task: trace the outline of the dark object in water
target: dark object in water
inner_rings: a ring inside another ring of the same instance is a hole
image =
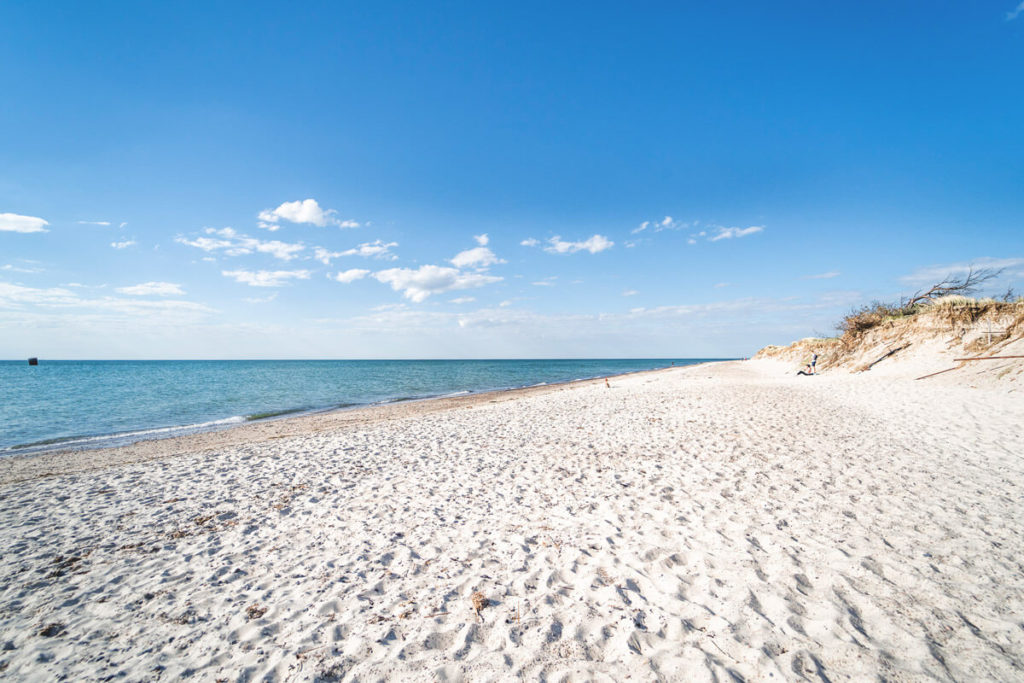
[[[38,358],[34,357],[28,359],[28,364],[31,366],[37,366],[38,364]]]

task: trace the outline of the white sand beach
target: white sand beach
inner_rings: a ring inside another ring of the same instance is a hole
[[[599,381],[282,421],[110,451],[10,459],[0,466],[0,674],[12,680],[517,680],[1024,680],[1024,399],[1014,385],[972,387],[940,376],[934,383],[868,373],[796,377],[779,361],[748,361],[679,368]]]

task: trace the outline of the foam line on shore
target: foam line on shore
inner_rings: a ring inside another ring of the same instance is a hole
[[[343,403],[318,409],[286,410],[253,420],[238,416],[191,425],[165,427],[114,434],[82,437],[82,447],[69,447],[69,441],[53,440],[53,447],[27,450],[28,446],[18,446],[0,451],[0,484],[4,473],[15,459],[26,457],[48,459],[52,457],[64,460],[71,458],[95,461],[112,452],[116,462],[122,461],[122,456],[132,450],[129,460],[136,458],[162,457],[169,452],[180,452],[215,444],[243,442],[253,434],[249,430],[264,425],[353,412],[369,416],[384,408],[402,405],[428,404],[438,409],[444,409],[448,400],[463,400],[571,385],[581,382],[602,381],[606,376],[593,378],[570,380],[519,387],[501,388],[477,392],[467,391],[444,395],[398,397],[374,403]],[[652,372],[661,372],[672,368],[658,368],[608,375],[608,379]],[[217,433],[232,432],[244,430],[237,439],[215,437]],[[707,361],[677,367],[690,368],[704,365],[708,362],[730,362],[726,361]],[[82,451],[98,451],[95,458],[85,455]],[[281,438],[276,432],[269,438]],[[383,420],[386,413],[377,413]],[[80,437],[69,437],[77,441]]]

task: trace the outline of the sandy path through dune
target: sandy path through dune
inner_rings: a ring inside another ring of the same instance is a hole
[[[1015,393],[857,376],[790,378],[768,361],[693,367],[570,386],[532,395],[511,393],[445,410],[91,471],[40,478],[0,487],[0,665],[11,678],[49,680],[65,673],[69,679],[322,680],[534,680],[840,680],[884,677],[890,680],[1024,679],[1024,513],[1022,509],[1024,401]],[[470,598],[476,590],[489,600],[477,616]]]

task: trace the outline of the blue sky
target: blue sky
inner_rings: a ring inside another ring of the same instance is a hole
[[[613,3],[232,3],[4,2],[0,21],[0,358],[331,358],[744,356],[766,344],[826,333],[853,304],[899,296],[972,264],[1006,267],[999,287],[1024,284],[1024,2],[947,2]]]

